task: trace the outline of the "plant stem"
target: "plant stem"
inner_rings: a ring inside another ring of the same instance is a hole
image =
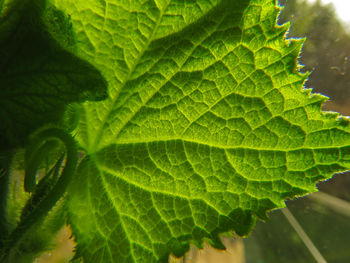
[[[0,246],[1,244],[1,240],[5,237],[6,237],[8,233],[7,204],[9,192],[10,176],[10,168],[13,156],[13,152],[8,152],[4,153],[0,153],[1,154],[0,159]]]
[[[292,214],[287,207],[280,210],[283,213],[287,220],[291,225],[297,233],[309,251],[317,262],[318,263],[327,263],[327,262],[306,233]]]
[[[47,214],[56,203],[64,194],[72,176],[74,174],[78,158],[76,143],[72,136],[57,128],[50,128],[39,133],[30,144],[35,147],[42,144],[46,140],[60,140],[65,144],[67,152],[66,163],[60,176],[57,182],[52,189],[34,209],[20,222],[16,228],[10,235],[5,245],[4,254],[9,258],[11,249],[15,249],[23,237],[35,223],[40,222]]]

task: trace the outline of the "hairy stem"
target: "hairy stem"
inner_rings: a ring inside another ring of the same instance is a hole
[[[42,220],[56,203],[64,194],[71,178],[74,173],[78,159],[77,149],[76,144],[72,136],[57,128],[52,128],[45,130],[38,133],[29,144],[29,148],[35,155],[41,153],[36,151],[46,140],[58,140],[62,141],[66,148],[66,163],[61,175],[52,189],[33,209],[18,225],[15,230],[11,233],[5,245],[5,253],[9,258],[9,253],[11,249],[16,247],[23,237],[31,228],[34,224]]]
[[[36,173],[39,167],[43,160],[43,156],[48,155],[51,150],[54,149],[57,144],[53,141],[49,141],[39,144],[31,145],[27,148],[26,155],[25,160],[26,158],[25,171],[24,188],[26,192],[32,192],[35,190],[36,184]]]
[[[7,218],[7,203],[9,191],[10,175],[10,167],[12,160],[13,156],[12,152],[7,153],[7,151],[5,155],[5,153],[0,153],[1,154],[0,159],[0,247],[1,245],[1,239],[2,239],[7,236],[8,223]]]

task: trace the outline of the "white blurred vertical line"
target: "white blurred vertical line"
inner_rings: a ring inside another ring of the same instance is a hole
[[[281,209],[281,210],[287,220],[291,225],[297,233],[317,262],[318,263],[327,263],[327,262],[316,247],[312,241],[305,232],[296,219],[292,214],[288,208],[287,207],[283,209]]]

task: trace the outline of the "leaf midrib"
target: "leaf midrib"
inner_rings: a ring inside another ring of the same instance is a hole
[[[117,139],[120,133],[123,129],[129,122],[138,112],[139,111],[134,111],[133,114],[131,114],[118,130],[114,138]],[[128,78],[119,90],[118,93],[112,103],[113,106],[116,102],[118,98],[117,97],[121,91],[123,87],[127,84],[128,80]],[[153,96],[159,89],[158,89],[141,105],[145,105]],[[97,142],[94,146],[94,152],[99,150]],[[102,126],[101,127],[104,127],[107,122],[108,117],[106,118],[105,118]],[[137,61],[133,70],[135,69],[138,62],[141,58],[142,56],[141,54]],[[103,128],[101,130],[100,128],[99,136],[102,137]],[[179,69],[181,69],[183,65],[187,60],[184,60],[182,64],[179,67]],[[191,52],[196,48],[199,44],[198,44],[194,46]],[[148,45],[143,52],[145,51],[152,41],[150,41]],[[109,113],[110,115],[110,113],[114,107],[111,107]],[[222,20],[226,17],[223,16],[221,20]],[[132,74],[129,74],[128,77],[129,78]],[[219,21],[217,24],[220,25]],[[156,31],[152,32],[155,33]],[[166,10],[166,9],[167,8],[163,9]]]
[[[155,35],[159,27],[161,21],[165,12],[169,5],[172,0],[169,0],[169,1],[161,11],[160,9],[160,13],[153,30],[151,35],[142,49],[135,61],[129,72],[129,73],[121,85],[119,89],[112,100],[111,104],[109,104],[114,106],[110,107],[109,107],[108,111],[105,115],[104,119],[102,121],[99,129],[96,133],[95,141],[93,142],[92,147],[89,147],[89,149],[95,150],[99,148],[98,146],[102,137],[103,131],[106,125],[108,120],[112,113],[115,105],[118,99],[121,92],[130,79],[130,78],[133,74],[140,60],[143,56],[152,42]],[[84,108],[86,107],[84,104]]]

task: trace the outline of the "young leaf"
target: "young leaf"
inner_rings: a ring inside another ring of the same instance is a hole
[[[190,241],[201,247],[203,239],[209,239],[215,247],[222,248],[219,238],[220,233],[231,230],[240,235],[247,235],[254,225],[255,218],[266,219],[268,210],[284,207],[284,200],[316,191],[315,182],[329,178],[335,173],[349,169],[350,149],[349,122],[331,113],[322,113],[320,109],[326,98],[302,89],[308,74],[299,73],[297,60],[303,40],[286,40],[285,35],[289,25],[277,26],[276,21],[279,10],[274,0],[121,1],[115,0],[55,0],[56,6],[71,16],[78,43],[78,54],[97,67],[107,78],[111,96],[106,102],[85,102],[77,137],[81,146],[86,150],[86,155],[70,188],[68,201],[70,222],[77,242],[77,257],[83,256],[85,262],[167,262],[170,253],[180,256],[188,249]]]
[[[75,41],[72,35],[69,19],[59,11],[52,6],[46,8],[46,0],[0,0],[0,133],[0,248],[7,233],[8,223],[6,218],[10,168],[14,148],[23,146],[29,134],[42,126],[53,123],[59,125],[64,119],[63,114],[68,104],[74,102],[81,102],[87,100],[100,100],[106,97],[106,83],[101,74],[91,65],[75,56],[67,50],[73,51]]]
[[[65,108],[69,103],[87,100],[100,100],[106,97],[106,84],[101,74],[94,67],[70,53],[65,48],[73,49],[74,43],[71,30],[68,26],[67,17],[52,7],[46,8],[45,0],[24,1],[12,0],[0,1],[0,105],[0,151],[5,151],[23,145],[24,141],[31,132],[45,124],[59,122],[62,118]],[[61,46],[57,43],[56,39],[61,41]]]

